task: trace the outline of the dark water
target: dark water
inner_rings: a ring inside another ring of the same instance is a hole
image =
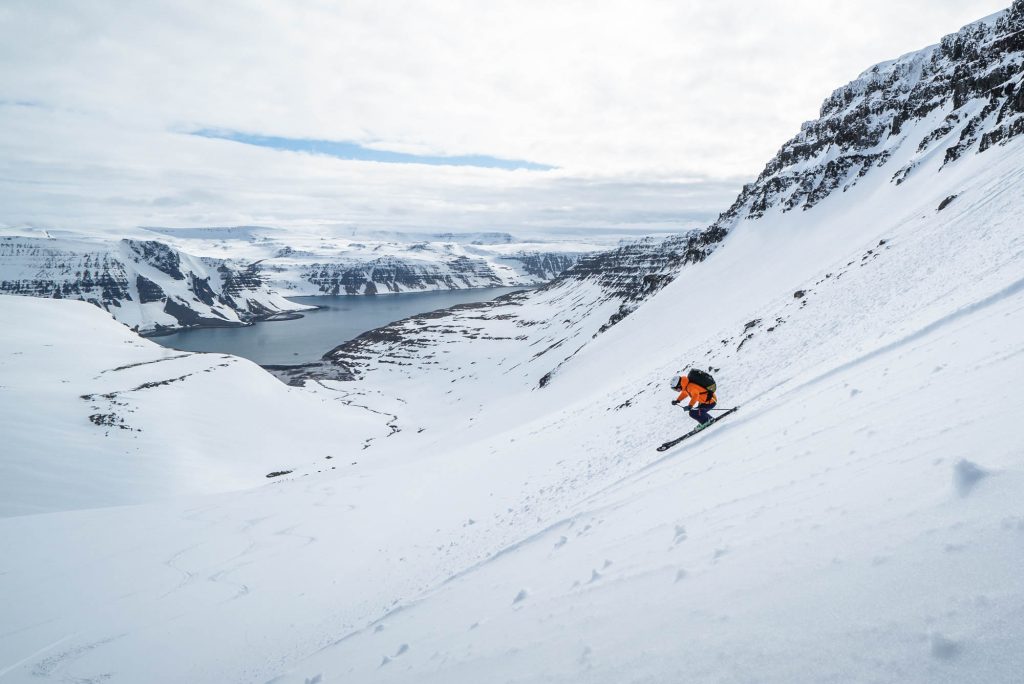
[[[184,331],[152,339],[164,346],[179,350],[228,353],[247,358],[261,364],[293,364],[317,360],[330,349],[367,331],[407,317],[463,303],[485,301],[506,293],[525,289],[519,288],[489,288],[367,296],[323,296],[289,297],[290,301],[322,307],[318,310],[303,312],[303,317],[295,320],[259,322],[251,326],[232,328],[208,328]]]

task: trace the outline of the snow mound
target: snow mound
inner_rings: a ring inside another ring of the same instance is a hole
[[[169,350],[136,335],[99,309],[83,302],[0,296],[0,316],[6,330],[0,341],[0,434],[4,434],[2,464],[8,476],[0,478],[0,516],[145,502],[160,498],[254,487],[267,481],[267,473],[286,469],[296,471],[293,476],[332,468],[331,455],[358,449],[365,438],[389,433],[383,419],[362,409],[288,389],[250,361],[222,354],[193,354]]]

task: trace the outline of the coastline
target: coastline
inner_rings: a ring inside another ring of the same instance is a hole
[[[304,314],[297,311],[285,311],[272,314],[258,316],[248,322],[233,322],[227,321],[221,322],[204,318],[204,322],[191,325],[176,327],[159,327],[153,330],[136,331],[141,337],[150,338],[169,336],[183,331],[218,328],[241,328],[250,327],[257,323],[295,320],[303,318]],[[309,311],[324,308],[319,306],[308,306],[301,311]]]

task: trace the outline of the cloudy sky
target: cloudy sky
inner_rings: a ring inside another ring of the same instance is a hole
[[[536,231],[580,227],[661,229],[702,225],[719,213],[831,91],[873,64],[934,43],[944,34],[1009,5],[1009,0],[427,0],[117,1],[3,0],[0,17],[0,226],[126,230],[138,225],[181,226],[254,224],[285,226],[363,226],[375,228]]]

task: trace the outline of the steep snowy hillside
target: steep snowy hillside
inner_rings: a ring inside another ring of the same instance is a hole
[[[586,259],[555,283],[529,295],[422,316],[368,334],[330,354],[322,364],[279,372],[304,386],[273,397],[275,411],[300,401],[387,416],[388,436],[341,446],[336,460],[357,466],[293,477],[251,490],[132,506],[0,519],[0,677],[13,681],[210,682],[779,682],[1016,682],[1024,668],[1024,499],[1024,452],[1014,424],[1024,410],[1024,232],[1024,136],[1006,137],[982,150],[982,138],[949,159],[965,128],[937,137],[921,156],[918,141],[955,110],[985,105],[965,85],[1018,58],[1024,0],[927,51],[931,82],[954,90],[935,110],[910,117],[879,140],[891,154],[862,175],[859,168],[801,212],[786,203],[808,177],[825,184],[830,163],[846,154],[842,124],[815,157],[767,170],[708,231]],[[741,405],[738,412],[672,451],[658,454],[653,447],[689,428],[692,421],[670,404],[669,377],[690,364],[713,367],[723,406]],[[58,331],[40,331],[31,348],[50,338],[58,358],[74,348]],[[990,133],[1016,118],[1015,110],[981,120],[976,130]],[[281,458],[306,458],[305,448],[280,445]],[[900,183],[887,171],[916,164]]]
[[[160,242],[125,239],[115,242],[99,239],[79,240],[30,237],[0,237],[0,293],[88,301],[108,311],[119,321],[137,331],[148,332],[200,325],[211,326],[239,325],[309,308],[288,301],[267,287],[253,267],[238,267],[226,260],[193,257]]]
[[[544,284],[577,262],[581,256],[616,246],[616,236],[563,237],[550,236],[543,241],[522,240],[505,233],[384,233],[377,231],[357,231],[355,235],[324,229],[321,233],[254,227],[229,228],[148,229],[183,250],[196,254],[244,259],[254,264],[271,287],[292,295],[390,293],[412,291]]]
[[[0,348],[0,431],[4,438],[1,461],[6,475],[0,479],[0,516],[142,502],[164,497],[253,487],[266,481],[267,473],[291,469],[297,475],[336,466],[331,456],[360,449],[366,439],[388,435],[387,417],[341,402],[326,403],[306,393],[290,391],[249,361],[220,354],[194,354],[171,351],[136,335],[99,310],[82,302],[0,296],[0,319],[5,323]]]
[[[669,283],[684,266],[703,260],[740,224],[797,209],[810,210],[825,199],[846,192],[868,179],[873,189],[885,184],[900,185],[913,175],[947,174],[964,157],[983,156],[992,149],[1007,145],[1024,132],[1024,2],[1017,0],[1010,9],[965,27],[938,44],[871,68],[852,82],[834,92],[822,105],[820,119],[804,124],[799,134],[785,144],[756,180],[745,187],[732,206],[707,229],[661,240],[652,239],[584,257],[551,285],[566,293],[585,290],[574,282],[582,279],[592,286],[580,300],[575,294],[549,294],[554,301],[573,300],[576,313],[563,327],[555,320],[547,320],[545,340],[553,345],[565,339],[564,350],[572,354],[585,339],[626,317],[645,299]],[[587,306],[604,315],[612,308],[611,317],[580,323],[579,308]],[[940,179],[937,186],[953,188],[939,201],[948,205],[957,198],[954,179]],[[563,354],[551,367],[556,368],[567,357]],[[496,315],[517,315],[506,308]]]
[[[906,205],[836,206],[828,224],[774,225],[768,237],[754,221],[579,355],[543,390],[508,369],[530,353],[498,358],[483,341],[436,346],[437,365],[415,368],[383,364],[363,381],[315,384],[316,396],[398,412],[394,434],[363,450],[341,449],[337,461],[359,460],[360,472],[315,474],[244,492],[174,502],[0,520],[4,613],[0,652],[10,681],[478,682],[804,681],[1011,682],[1021,670],[1024,602],[1018,571],[1024,561],[1024,455],[1012,426],[1024,406],[1017,384],[1024,375],[1024,284],[1020,273],[1021,147],[1018,142],[985,162],[963,167],[955,179],[964,199],[937,213],[929,184],[900,186]],[[716,365],[724,405],[742,403],[739,413],[673,452],[657,454],[654,445],[686,428],[687,419],[669,405],[665,379],[687,361],[708,358]],[[841,259],[830,259],[833,239],[864,243]],[[692,298],[713,279],[717,297]]]

